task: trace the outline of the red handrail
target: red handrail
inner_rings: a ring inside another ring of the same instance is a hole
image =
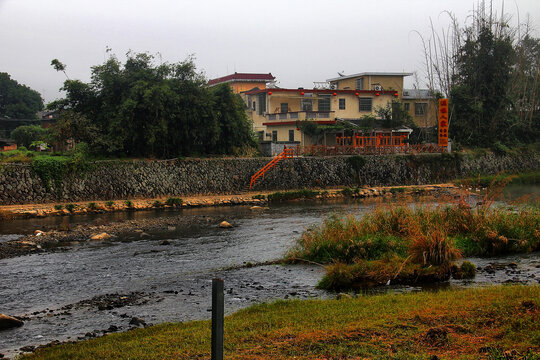
[[[263,179],[265,173],[272,168],[275,167],[276,164],[283,159],[291,158],[293,157],[294,151],[291,147],[291,149],[285,148],[284,151],[275,157],[255,174],[251,177],[250,185],[249,188],[251,189],[254,184],[259,177],[263,176]]]

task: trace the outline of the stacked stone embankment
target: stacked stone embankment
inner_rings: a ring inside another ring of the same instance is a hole
[[[227,159],[210,159],[107,161],[96,162],[86,173],[66,175],[59,187],[52,183],[49,189],[28,164],[1,164],[0,169],[0,205],[60,202],[146,198],[165,196],[186,196],[200,194],[226,194],[237,193],[248,189],[251,177],[268,162],[269,158],[243,158]],[[538,170],[540,166],[540,155],[532,152],[526,154],[498,156],[491,154],[480,156],[438,154],[420,155],[400,155],[366,156],[366,162],[360,173],[360,184],[371,186],[389,186],[430,184],[478,174],[495,174],[502,171],[519,172]],[[253,190],[278,190],[354,186],[358,184],[357,176],[344,157],[307,157],[283,160],[256,182]]]

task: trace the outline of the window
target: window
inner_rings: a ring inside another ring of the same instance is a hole
[[[253,101],[252,106],[252,110],[255,111],[256,109],[256,103],[257,102]]]
[[[414,104],[415,110],[415,115],[417,116],[421,116],[426,114],[427,107],[427,103],[416,103]]]
[[[339,109],[341,110],[345,110],[346,106],[346,102],[345,100],[347,99],[343,98],[340,98],[339,101]]]
[[[289,140],[290,142],[294,142],[295,141],[294,138],[294,130],[289,130]]]
[[[318,111],[330,111],[331,105],[330,107],[331,97],[328,95],[319,95],[318,104]]]
[[[302,99],[301,102],[301,107],[302,111],[311,111],[313,110],[312,101],[311,99]]]
[[[409,110],[410,112],[410,103],[404,103],[403,106],[404,106],[404,110],[408,112]]]
[[[261,141],[265,140],[264,139],[264,131],[259,131],[258,134],[258,139]]]
[[[259,94],[258,99],[259,106],[258,107],[258,114],[260,115],[264,114],[265,111],[266,113],[266,94],[262,93],[263,94]]]
[[[372,98],[359,98],[359,111],[364,111],[371,112],[372,110]]]
[[[358,78],[357,80],[356,78],[355,86],[356,84],[356,89],[361,90],[365,89],[364,88],[364,79],[362,78]]]
[[[272,132],[272,142],[277,142],[277,132],[278,131],[274,130]]]
[[[283,113],[287,113],[288,111],[288,103],[281,103],[280,106],[280,112]]]

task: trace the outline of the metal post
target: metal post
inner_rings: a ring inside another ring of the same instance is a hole
[[[211,347],[211,360],[223,360],[224,323],[224,283],[222,279],[212,279],[212,324]]]

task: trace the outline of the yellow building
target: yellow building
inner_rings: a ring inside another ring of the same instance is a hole
[[[431,91],[424,89],[405,89],[403,92],[402,101],[404,110],[408,111],[417,126],[425,128],[432,127],[437,125],[437,103]]]
[[[255,88],[262,89],[266,89],[266,84],[275,80],[275,77],[270,73],[266,74],[256,73],[236,73],[215,79],[209,80],[208,85],[213,86],[224,83],[228,83],[231,87],[234,93],[239,93],[251,90]]]
[[[377,107],[384,107],[393,100],[401,100],[403,89],[403,78],[411,73],[378,73],[363,73],[335,78],[327,80],[326,86],[321,88],[307,89],[300,88],[294,89],[269,88],[250,91],[241,94],[246,102],[247,106],[248,117],[253,121],[254,130],[259,134],[259,139],[263,141],[282,142],[297,142],[303,146],[310,146],[316,141],[322,141],[329,146],[336,138],[312,139],[301,132],[299,125],[301,121],[313,121],[319,124],[335,124],[338,120],[351,121],[360,120],[366,115],[374,115]]]

